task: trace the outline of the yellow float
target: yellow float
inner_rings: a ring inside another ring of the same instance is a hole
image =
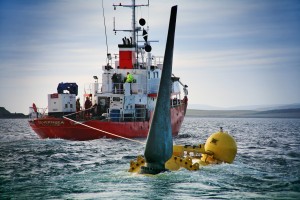
[[[165,163],[165,167],[167,170],[174,171],[184,168],[191,171],[195,171],[200,169],[200,166],[204,166],[209,164],[232,163],[234,160],[237,153],[237,147],[235,139],[227,132],[224,132],[222,126],[219,132],[214,133],[207,139],[205,144],[193,145],[174,145],[172,157]],[[138,156],[136,160],[132,160],[130,163],[130,167],[128,171],[134,173],[139,173],[142,166],[145,166],[146,162],[143,156]]]

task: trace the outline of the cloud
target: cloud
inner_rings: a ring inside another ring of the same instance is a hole
[[[149,39],[161,41],[152,45],[154,55],[159,56],[163,55],[164,51],[171,6],[177,4],[178,10],[174,56],[174,73],[181,77],[182,81],[190,86],[190,101],[196,103],[203,103],[219,105],[261,104],[263,98],[265,103],[279,101],[300,101],[299,93],[300,39],[300,4],[296,1],[258,1],[216,1],[190,0],[189,2],[177,0],[167,0],[165,1],[150,1],[150,8],[137,9],[138,17],[144,17],[150,27],[149,32]],[[64,81],[77,81],[82,89],[85,82],[93,82],[92,76],[101,74],[101,67],[106,61],[106,50],[101,1],[87,1],[77,0],[61,1],[57,0],[49,1],[36,1],[30,0],[25,2],[21,1],[0,1],[0,91],[2,95],[0,102],[11,107],[17,103],[11,104],[11,96],[16,93],[24,98],[24,105],[18,105],[20,110],[38,98],[38,105],[46,105],[46,94],[55,91],[58,83]],[[127,29],[131,27],[130,20],[131,14],[128,8],[118,8],[114,12],[111,0],[104,0],[105,12],[109,49],[109,53],[118,53],[117,45],[124,36],[128,37],[130,33],[113,33],[113,17],[116,17],[116,29]],[[252,97],[245,97],[243,90],[247,90]],[[143,0],[138,2],[143,4],[148,2]],[[260,101],[254,97],[261,97]],[[123,3],[131,3],[129,0]]]
[[[300,52],[300,48],[280,48],[272,49],[267,48],[263,49],[234,49],[211,51],[204,51],[204,50],[195,52],[175,51],[174,63],[178,66],[183,66],[192,70],[204,69],[225,70],[231,70],[250,69],[254,70],[267,69],[281,68],[288,69],[286,67],[299,68],[300,58],[297,56]]]

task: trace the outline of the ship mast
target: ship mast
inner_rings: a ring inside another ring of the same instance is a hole
[[[132,43],[135,47],[136,48],[137,48],[136,41],[136,30],[137,32],[136,28],[136,24],[135,20],[136,22],[135,10],[136,6],[135,4],[135,0],[132,0]]]
[[[114,27],[113,31],[116,33],[117,31],[130,32],[131,32],[132,38],[132,43],[137,49],[137,33],[140,29],[136,27],[136,7],[149,6],[149,0],[148,0],[147,4],[141,4],[137,5],[135,2],[135,0],[132,0],[132,4],[130,5],[125,5],[121,3],[117,4],[113,4],[114,9],[116,9],[116,7],[128,7],[132,9],[132,20],[131,24],[132,24],[131,30],[118,30],[115,28],[115,24],[114,22]]]

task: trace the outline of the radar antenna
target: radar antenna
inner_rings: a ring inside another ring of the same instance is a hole
[[[117,30],[115,27],[115,18],[114,21],[114,26],[113,30],[115,33],[115,35],[117,31],[121,31],[130,32],[132,33],[132,44],[134,44],[136,46],[137,37],[136,32],[140,31],[139,30],[139,28],[136,28],[136,24],[135,11],[136,7],[150,6],[149,5],[149,0],[147,4],[138,4],[140,5],[135,4],[135,0],[132,0],[132,4],[130,5],[125,5],[121,3],[117,4],[113,4],[114,9],[115,11],[117,7],[127,7],[132,8],[132,29],[130,30]]]

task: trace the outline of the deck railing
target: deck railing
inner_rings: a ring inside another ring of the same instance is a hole
[[[46,110],[49,108],[36,108],[36,112],[35,109],[33,107],[29,107],[29,119],[42,118],[45,116],[46,116]]]
[[[115,94],[125,94],[127,89],[132,94],[142,94],[157,93],[158,91],[159,86],[159,82],[154,83],[148,82],[148,84],[144,83],[115,83],[109,84],[97,83],[97,85],[98,86],[94,87],[99,89],[95,89],[95,93],[98,94],[112,93]]]

